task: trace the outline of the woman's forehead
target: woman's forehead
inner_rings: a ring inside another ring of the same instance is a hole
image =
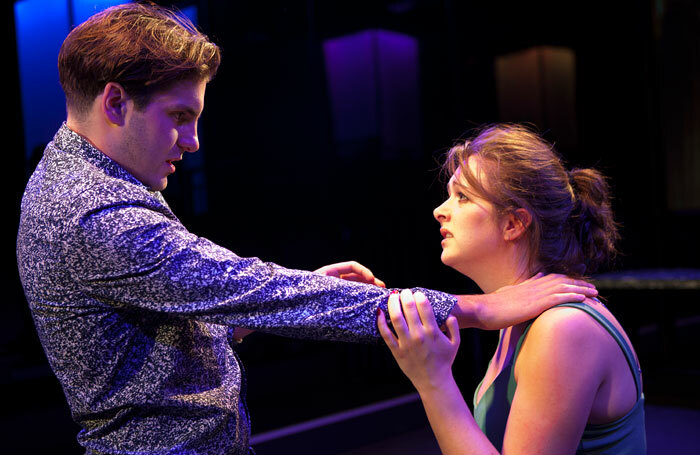
[[[451,177],[448,183],[448,186],[461,185],[459,186],[467,187],[469,186],[468,181],[464,173],[465,164],[466,164],[466,171],[472,175],[477,177],[477,179],[481,180],[481,167],[478,158],[474,155],[470,155],[467,159],[467,161],[458,167]]]

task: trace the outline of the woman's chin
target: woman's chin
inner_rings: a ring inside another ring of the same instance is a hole
[[[470,275],[471,270],[465,265],[463,261],[461,262],[455,258],[445,254],[444,255],[444,251],[441,257],[441,261],[444,265],[449,267],[468,278],[473,279]]]
[[[463,273],[460,269],[459,264],[459,260],[458,262],[455,258],[448,255],[443,252],[442,256],[441,257],[441,261],[444,265],[449,267],[461,273]]]
[[[449,267],[452,267],[450,258],[448,254],[447,255],[445,251],[443,251],[441,255],[441,262],[445,265]]]

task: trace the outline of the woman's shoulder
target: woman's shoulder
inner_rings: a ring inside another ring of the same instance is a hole
[[[597,341],[604,344],[617,343],[615,337],[619,335],[630,348],[631,343],[622,326],[608,308],[600,301],[596,299],[587,299],[582,303],[578,303],[559,305],[545,311],[533,322],[530,330],[541,335],[549,334],[550,337],[559,337],[561,341],[575,343],[578,337],[583,337],[589,341]]]
[[[603,306],[599,302],[592,300],[587,300],[585,303],[574,306],[558,305],[545,311],[536,318],[532,323],[527,336],[534,339],[535,337],[547,340],[555,340],[566,343],[577,343],[593,339],[599,334],[605,334],[605,329],[584,309],[579,307],[584,305],[592,309],[599,314],[601,313],[599,306]]]
[[[610,349],[611,340],[604,327],[586,312],[576,307],[562,306],[556,306],[544,312],[532,322],[523,341],[516,366],[516,375],[524,364],[544,368],[558,369],[558,367],[584,369],[593,375],[601,373],[605,363],[604,359]]]

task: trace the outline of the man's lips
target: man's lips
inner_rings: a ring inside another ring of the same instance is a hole
[[[440,230],[441,236],[442,234],[443,239],[452,238],[453,236],[451,232],[444,228],[441,228]]]
[[[181,157],[176,157],[178,158],[174,158],[166,160],[166,163],[170,166],[171,170],[171,172],[175,172],[176,168],[174,163],[181,160]]]

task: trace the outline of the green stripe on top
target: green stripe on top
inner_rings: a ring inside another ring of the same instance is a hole
[[[564,303],[556,306],[576,308],[587,313],[606,329],[619,345],[624,354],[634,378],[638,399],[633,408],[624,416],[616,421],[600,425],[586,425],[576,454],[614,455],[623,454],[646,454],[646,446],[644,412],[644,398],[641,388],[640,371],[630,346],[617,328],[597,310],[583,303]],[[534,320],[527,325],[520,337],[513,354],[502,370],[477,403],[477,395],[481,385],[480,383],[474,395],[474,417],[478,425],[496,448],[501,451],[510,408],[517,386],[514,373],[514,367],[523,342]]]

